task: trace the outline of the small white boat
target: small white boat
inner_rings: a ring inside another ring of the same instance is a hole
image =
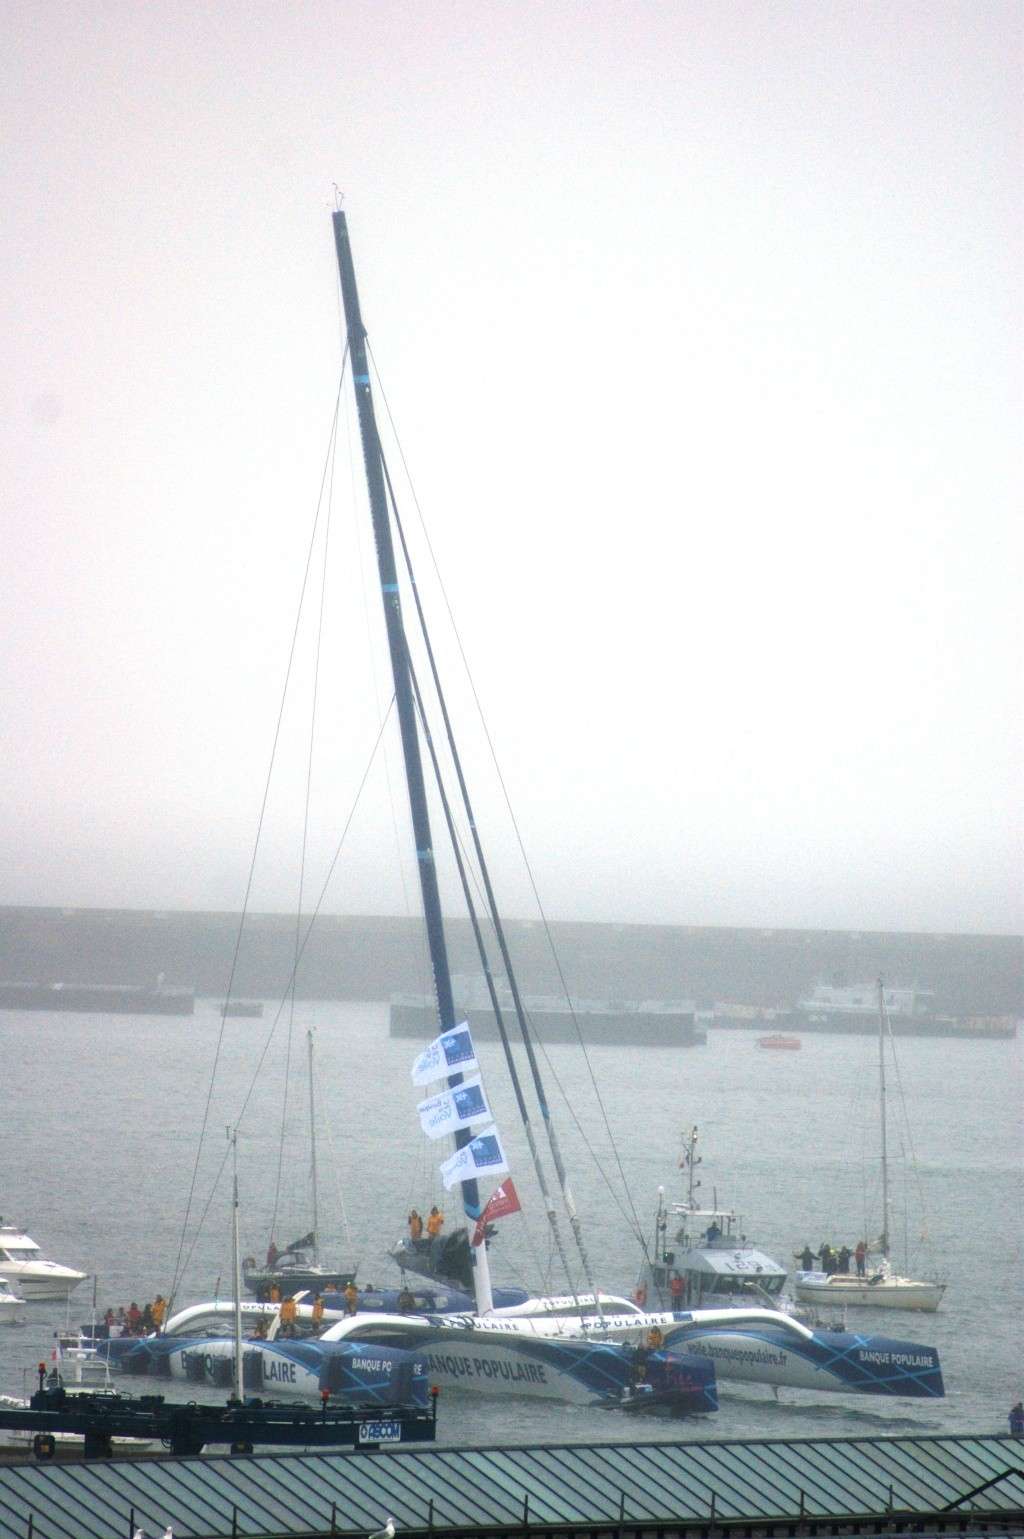
[[[45,1259],[37,1243],[21,1229],[0,1222],[0,1273],[23,1300],[30,1302],[65,1299],[85,1278],[87,1274]]]
[[[697,1192],[701,1184],[695,1175],[703,1160],[697,1152],[699,1130],[694,1126],[685,1139],[680,1166],[686,1173],[687,1186],[683,1202],[667,1202],[660,1187],[654,1230],[654,1242],[641,1270],[635,1298],[652,1307],[682,1309],[714,1309],[757,1306],[778,1309],[787,1271],[778,1261],[755,1246],[743,1231],[743,1220],[735,1210],[716,1203],[702,1205]],[[670,1231],[673,1220],[679,1225]]]
[[[794,1275],[794,1294],[801,1302],[840,1307],[879,1307],[930,1312],[937,1310],[945,1291],[945,1283],[917,1280],[897,1275],[883,1262],[869,1277],[848,1273],[826,1273],[819,1271],[797,1271]]]
[[[23,1322],[23,1312],[24,1300],[13,1291],[5,1277],[0,1276],[0,1324],[18,1324]]]

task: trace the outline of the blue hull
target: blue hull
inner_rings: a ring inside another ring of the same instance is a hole
[[[426,1407],[429,1400],[429,1382],[424,1357],[420,1352],[361,1343],[323,1342],[284,1339],[263,1343],[252,1339],[243,1342],[243,1364],[246,1390],[253,1393],[292,1394],[315,1400],[324,1391],[350,1405]],[[121,1338],[97,1344],[100,1354],[121,1372],[229,1388],[233,1382],[234,1342],[230,1337],[155,1337]]]
[[[910,1341],[853,1332],[813,1331],[807,1339],[798,1339],[790,1331],[768,1324],[743,1322],[706,1325],[680,1314],[679,1325],[665,1329],[666,1345],[696,1354],[714,1362],[720,1378],[799,1388],[909,1398],[943,1398],[944,1386],[937,1349]]]

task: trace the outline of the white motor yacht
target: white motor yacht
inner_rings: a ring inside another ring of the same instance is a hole
[[[0,1222],[0,1274],[6,1278],[14,1291],[27,1302],[67,1299],[72,1290],[85,1279],[86,1274],[45,1259],[37,1243],[22,1230]]]

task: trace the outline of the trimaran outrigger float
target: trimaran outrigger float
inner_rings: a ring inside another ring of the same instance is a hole
[[[250,1381],[305,1395],[325,1387],[324,1373],[351,1380],[359,1364],[390,1358],[389,1378],[399,1371],[402,1353],[416,1379],[425,1364],[432,1383],[480,1392],[537,1396],[580,1402],[633,1401],[638,1377],[677,1412],[716,1409],[716,1375],[769,1384],[892,1395],[935,1396],[944,1393],[937,1354],[930,1346],[840,1332],[815,1331],[773,1310],[645,1311],[629,1301],[601,1295],[596,1289],[476,827],[415,584],[410,581],[444,729],[473,844],[477,867],[506,976],[552,1161],[589,1291],[559,1299],[530,1301],[507,1310],[494,1307],[486,1241],[471,1248],[475,1312],[410,1314],[364,1310],[344,1316],[340,1300],[327,1299],[324,1327],[317,1336],[285,1336],[273,1316],[265,1339],[246,1342]],[[445,1088],[435,1097],[440,1107],[454,1108],[464,1075],[445,1059],[445,1043],[469,1030],[456,1022],[422,762],[420,727],[426,716],[404,629],[391,519],[409,561],[375,418],[366,345],[345,214],[338,210],[333,222],[354,386],[437,1007],[440,1035],[423,1057],[434,1053]],[[224,1331],[238,1306],[214,1303],[181,1312],[167,1322],[162,1337],[111,1345],[111,1356],[132,1367],[221,1382],[236,1345]],[[570,1275],[564,1243],[487,956],[432,737],[424,728],[423,744],[428,750],[505,1057],[556,1250]],[[507,1170],[495,1127],[473,1130],[480,1117],[451,1113],[456,1152],[446,1165],[472,1225],[482,1218],[475,1162],[495,1175]],[[309,1303],[299,1300],[298,1330],[310,1323]],[[245,1305],[244,1315],[266,1313],[266,1306]]]

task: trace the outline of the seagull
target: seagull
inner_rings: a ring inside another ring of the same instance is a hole
[[[396,1527],[393,1517],[388,1517],[384,1527],[370,1534],[367,1539],[395,1539]]]

